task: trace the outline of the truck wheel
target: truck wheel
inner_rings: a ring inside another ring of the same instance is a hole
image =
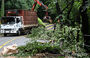
[[[30,31],[28,30],[26,31],[25,32],[26,35],[30,34]]]
[[[7,36],[7,34],[4,34],[4,36]]]
[[[21,31],[19,30],[17,33],[18,36],[21,35]]]

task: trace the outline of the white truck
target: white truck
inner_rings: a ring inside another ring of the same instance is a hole
[[[38,26],[37,15],[37,13],[33,11],[25,10],[20,10],[16,11],[8,11],[6,12],[6,16],[2,17],[1,20],[1,24],[0,33],[3,34],[5,35],[3,36],[7,36],[7,34],[15,34],[20,35],[24,33],[28,33],[32,27],[37,26]]]

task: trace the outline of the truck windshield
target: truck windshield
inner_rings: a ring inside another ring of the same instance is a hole
[[[15,24],[15,18],[13,17],[4,17],[1,19],[1,23],[4,24]]]

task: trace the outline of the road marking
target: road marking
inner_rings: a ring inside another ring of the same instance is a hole
[[[0,46],[0,48],[1,48],[7,44],[13,41],[22,37],[22,36],[14,38],[11,40],[9,40]]]

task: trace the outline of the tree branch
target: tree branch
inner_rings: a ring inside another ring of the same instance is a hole
[[[68,14],[67,17],[67,19],[70,19],[69,16],[73,6],[74,0],[70,1],[72,2],[71,5],[71,6],[67,14]]]

